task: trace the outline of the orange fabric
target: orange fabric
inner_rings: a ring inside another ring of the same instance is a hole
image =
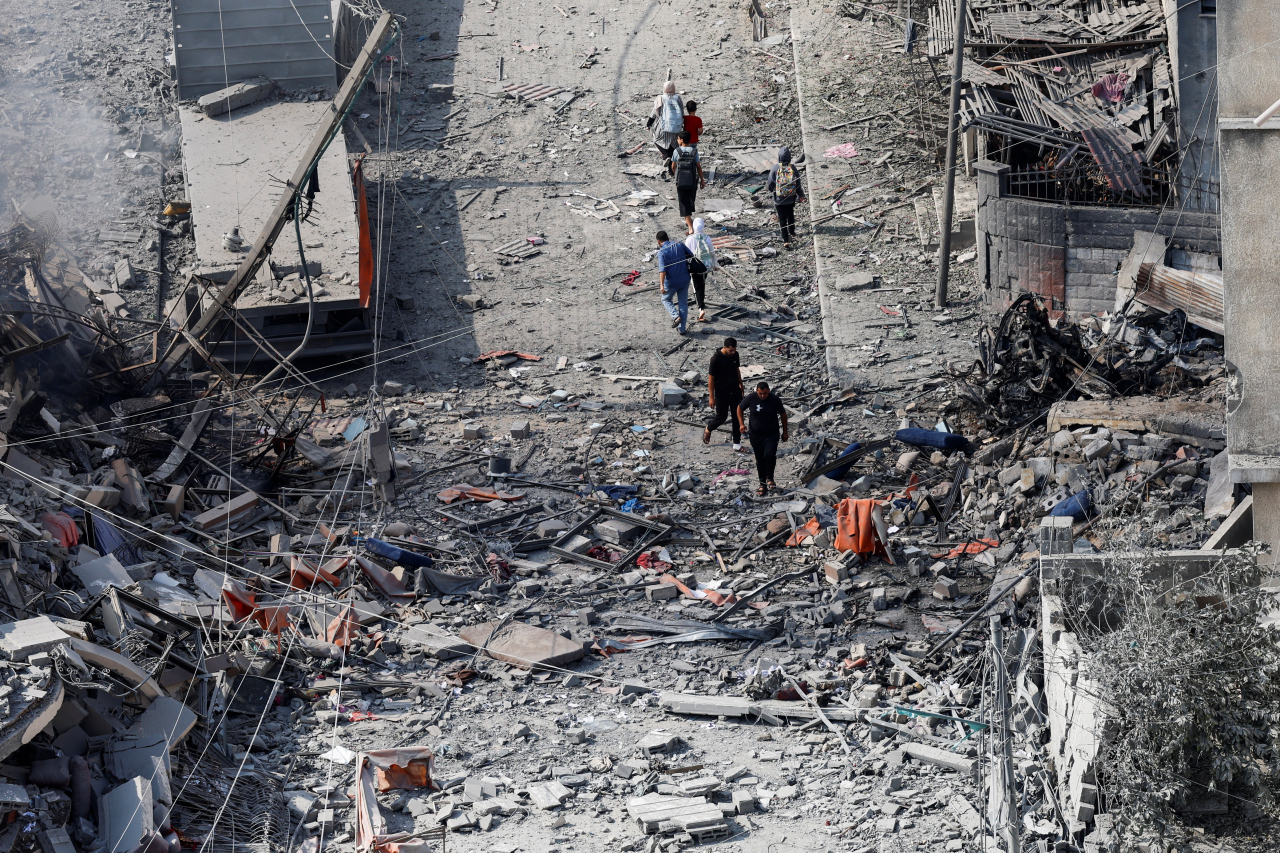
[[[501,500],[510,502],[523,498],[522,494],[514,494],[475,487],[465,483],[461,483],[442,490],[437,496],[442,502],[447,504],[464,497],[474,500],[483,501]]]
[[[835,548],[840,551],[852,551],[864,558],[878,553],[885,554],[884,546],[878,539],[872,516],[872,510],[879,502],[872,499],[854,499],[848,498],[840,502],[837,507],[837,525],[838,533],[835,543]]]
[[[235,623],[241,623],[252,616],[256,607],[256,603],[254,594],[245,589],[237,582],[228,578],[221,593]]]
[[[325,638],[328,642],[340,647],[346,647],[355,639],[359,632],[360,626],[353,606],[349,604],[344,611],[332,620],[326,629]]]
[[[949,552],[945,554],[937,554],[931,555],[936,559],[947,559],[959,556],[962,554],[979,554],[991,548],[995,548],[999,546],[999,541],[995,539],[979,539],[960,546],[956,546]]]
[[[358,249],[359,253],[358,266],[360,307],[365,308],[369,307],[374,273],[374,260],[371,240],[366,189],[363,173],[361,157],[353,171],[353,183],[357,207],[359,230]]]
[[[316,582],[322,581],[336,590],[341,584],[340,578],[321,567],[312,567],[301,555],[294,555],[290,560],[290,588],[301,590],[312,588]]]
[[[665,574],[659,577],[658,581],[662,583],[671,583],[678,587],[684,594],[694,598],[704,598],[719,606],[737,601],[737,597],[731,594],[726,595],[710,589],[697,591],[692,590],[670,574]]]
[[[797,528],[795,532],[787,539],[785,545],[789,547],[794,547],[799,545],[805,538],[817,535],[821,529],[818,519],[815,517],[802,526]]]

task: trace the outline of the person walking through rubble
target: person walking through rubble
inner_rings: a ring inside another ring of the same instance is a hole
[[[767,382],[760,381],[753,393],[743,398],[736,410],[740,430],[746,433],[754,451],[760,485],[755,494],[762,496],[770,490],[778,488],[774,479],[779,441],[786,442],[789,438],[789,428],[785,407],[777,395],[771,393]]]
[[[690,145],[690,132],[683,129],[678,135],[678,144],[671,156],[670,169],[675,179],[679,213],[685,220],[687,236],[694,234],[693,217],[698,189],[705,188],[706,183],[697,149]]]
[[[666,231],[659,231],[656,235],[658,246],[657,259],[659,270],[659,283],[663,304],[672,318],[672,326],[677,329],[680,335],[685,335],[688,318],[688,289],[691,281],[689,261],[693,257],[682,241],[671,240]]]
[[[670,160],[678,141],[678,135],[684,128],[684,105],[681,96],[677,94],[674,82],[666,81],[662,93],[655,98],[652,114],[647,125],[652,129],[654,145],[664,158],[664,164]]]
[[[777,161],[769,173],[766,188],[772,193],[784,247],[789,250],[794,248],[795,238],[795,205],[806,200],[802,189],[798,171],[792,162],[792,155],[790,149],[784,146],[778,150]]]
[[[739,419],[735,412],[744,395],[736,338],[727,337],[722,346],[711,357],[708,372],[709,405],[715,414],[706,424],[702,438],[703,444],[709,444],[712,432],[727,420],[730,424],[734,452],[743,452]],[[701,224],[700,218],[694,225]]]
[[[705,269],[701,272],[691,268],[691,276],[696,300],[699,310],[697,322],[707,323],[705,297],[706,281],[712,270],[719,268],[713,245],[704,230],[705,222],[701,217],[693,220],[691,232],[684,242],[686,247]]]

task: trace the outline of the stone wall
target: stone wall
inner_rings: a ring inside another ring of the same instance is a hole
[[[995,310],[1002,310],[1023,291],[1041,294],[1053,313],[1093,314],[1114,308],[1117,269],[1132,248],[1134,230],[1154,231],[1171,237],[1184,251],[1212,254],[1220,252],[1220,233],[1217,214],[1183,211],[1173,207],[1117,207],[1073,206],[1008,196],[1007,165],[979,160],[977,225],[978,277],[986,303]]]

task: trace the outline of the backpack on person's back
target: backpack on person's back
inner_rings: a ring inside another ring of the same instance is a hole
[[[689,187],[698,185],[697,156],[696,149],[681,146],[673,153],[673,162],[675,166],[675,186]]]
[[[799,184],[797,172],[794,166],[789,163],[779,164],[775,182],[775,198],[778,203],[794,203],[799,191]]]

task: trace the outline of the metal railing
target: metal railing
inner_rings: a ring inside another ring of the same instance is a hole
[[[1219,185],[1215,182],[1187,178],[1160,168],[1143,166],[1136,170],[1139,180],[1134,182],[1139,188],[1134,190],[1113,190],[1104,171],[1096,165],[1055,169],[1038,166],[1013,167],[1007,174],[1006,195],[1013,197],[1058,202],[1070,205],[1159,207],[1168,204],[1204,212],[1218,212]]]

